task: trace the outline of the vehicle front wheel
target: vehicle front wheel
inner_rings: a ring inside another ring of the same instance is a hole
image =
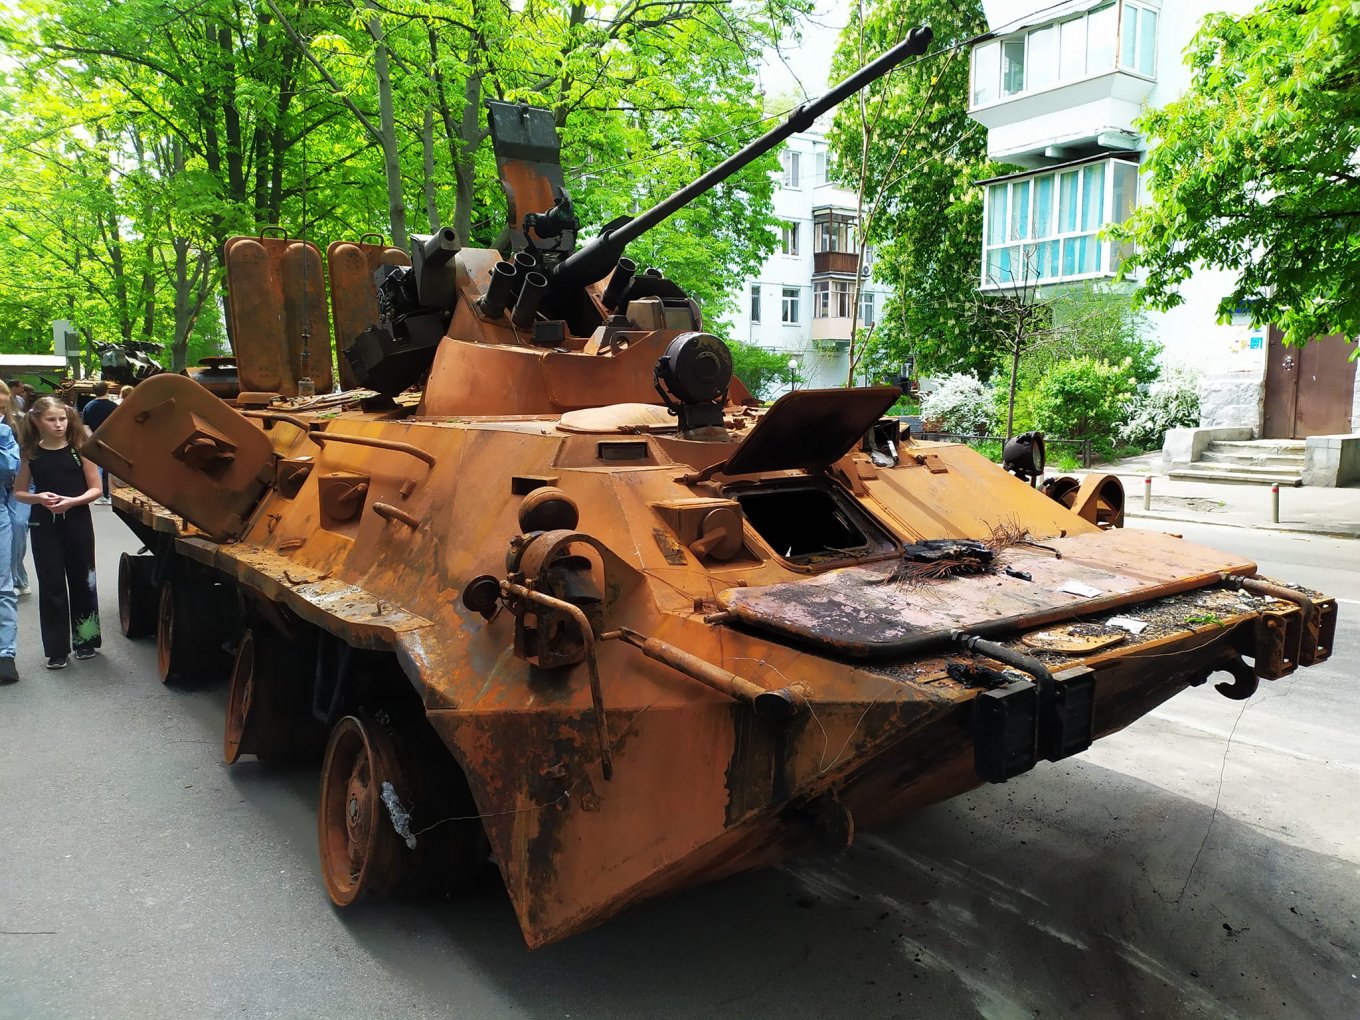
[[[406,789],[394,746],[386,727],[351,715],[339,720],[332,731],[324,758],[318,818],[318,836],[322,876],[328,894],[335,905],[348,908],[367,892],[384,893],[393,889],[409,874],[413,854],[394,827],[391,808],[384,801],[384,785],[388,783],[399,807]]]

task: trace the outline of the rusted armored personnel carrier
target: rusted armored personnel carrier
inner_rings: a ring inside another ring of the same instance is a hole
[[[724,344],[705,331],[697,305],[658,270],[638,271],[622,254],[627,241],[928,41],[923,31],[655,210],[610,225],[580,249],[549,113],[493,103],[490,122],[510,211],[503,248],[458,250],[449,231],[419,240],[411,255],[371,242],[332,245],[326,256],[342,391],[334,394],[320,251],[288,238],[237,238],[227,250],[240,395],[230,405],[186,377],[148,378],[93,437],[93,458],[134,486],[117,490],[114,505],[151,554],[124,557],[119,582],[121,624],[129,637],[154,632],[166,683],[230,674],[225,757],[323,757],[318,819],[322,881],[336,905],[402,886],[457,888],[495,861],[531,946],[590,927],[640,900],[777,861],[815,841],[849,842],[856,830],[1078,752],[1220,670],[1231,698],[1329,655],[1335,603],[1256,578],[1253,563],[1167,535],[1103,528],[1018,481],[964,446],[914,442],[883,416],[899,391],[881,388],[791,392],[766,410],[747,402]]]

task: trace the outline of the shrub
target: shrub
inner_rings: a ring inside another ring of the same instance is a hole
[[[789,385],[788,352],[774,350],[728,338],[727,345],[732,355],[734,375],[744,383],[753,396],[760,400],[770,399],[771,395]]]
[[[1124,406],[1133,398],[1136,386],[1129,359],[1117,363],[1081,357],[1060,362],[1052,366],[1035,387],[1032,406],[1037,426],[1047,434],[1056,437],[1091,440],[1093,449],[1106,455],[1113,453],[1116,423],[1122,418]]]
[[[925,431],[978,435],[986,434],[993,421],[994,396],[990,388],[970,374],[954,374],[944,378],[933,392],[922,399],[921,414]]]
[[[1160,449],[1163,444],[1166,432],[1169,428],[1198,426],[1200,419],[1200,409],[1197,372],[1183,366],[1174,366],[1148,388],[1146,394],[1136,394],[1123,408],[1124,419],[1116,426],[1116,434],[1122,444],[1145,450]]]

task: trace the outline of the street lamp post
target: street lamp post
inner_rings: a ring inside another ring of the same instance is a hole
[[[792,392],[795,388],[797,372],[799,365],[798,360],[794,357],[790,357],[787,366],[789,370],[789,388]]]

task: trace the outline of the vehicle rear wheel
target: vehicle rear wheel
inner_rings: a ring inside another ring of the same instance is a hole
[[[312,719],[307,699],[310,689],[310,674],[293,644],[265,626],[247,628],[238,641],[228,697],[224,738],[224,759],[232,764],[243,754],[253,754],[264,763],[318,755],[324,742],[325,731]]]
[[[412,854],[394,828],[392,816],[383,799],[384,785],[389,783],[400,801],[406,789],[392,741],[386,727],[346,715],[333,728],[324,758],[318,818],[318,838],[323,881],[332,902],[341,907],[350,906],[367,892],[384,893],[399,885],[410,869]]]
[[[158,617],[158,592],[153,580],[155,557],[148,555],[133,555],[125,552],[120,556],[118,576],[118,597],[120,630],[128,639],[138,639],[156,633]]]
[[[162,683],[169,685],[185,685],[198,680],[205,661],[204,635],[194,633],[193,621],[194,613],[190,600],[190,585],[181,577],[167,577],[161,582],[157,621],[157,669]]]

